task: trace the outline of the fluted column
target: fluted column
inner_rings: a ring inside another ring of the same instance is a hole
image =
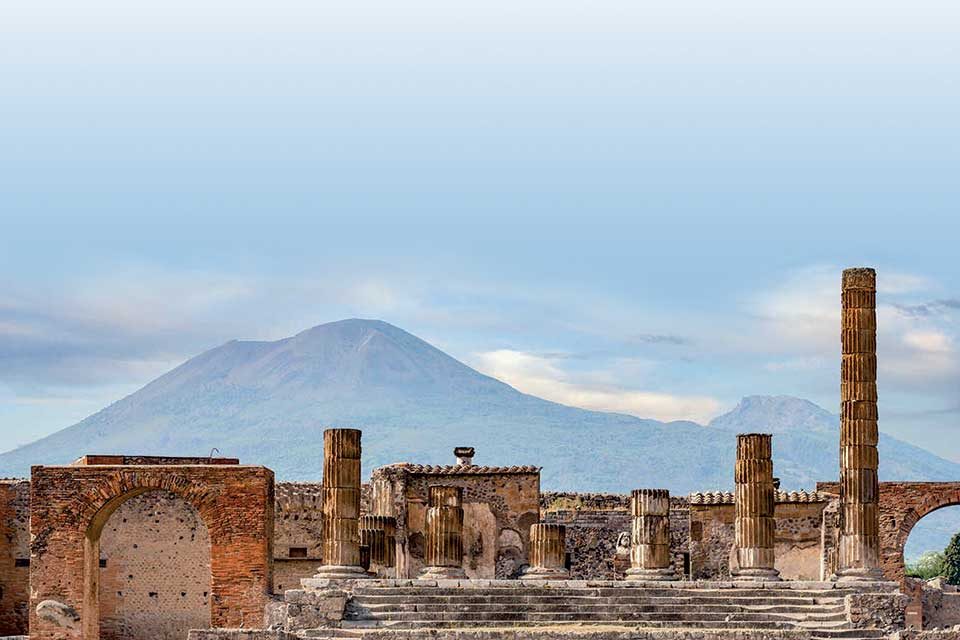
[[[361,545],[365,544],[365,535],[369,542],[372,564],[384,567],[393,567],[395,563],[395,548],[396,520],[393,516],[365,515],[360,518]],[[376,533],[364,533],[367,532],[379,532],[380,536]]]
[[[566,531],[564,526],[559,524],[538,523],[530,526],[530,541],[529,566],[523,574],[523,580],[563,580],[569,578],[569,572],[565,566],[566,557],[565,546],[565,539]]]
[[[353,429],[326,429],[324,433],[324,453],[322,499],[323,521],[323,564],[315,576],[319,578],[344,579],[362,578],[368,576],[361,565],[358,521],[360,513],[361,431]]]
[[[428,579],[466,578],[462,565],[463,548],[462,541],[463,516],[462,501],[462,488],[450,486],[432,486],[428,488],[429,496],[429,507],[426,514],[425,557],[426,566],[420,577]]]
[[[632,524],[630,557],[632,566],[626,573],[627,580],[676,580],[678,577],[672,565],[670,545],[669,510],[670,506],[669,491],[662,489],[637,489],[632,492],[631,499]]]
[[[841,340],[842,352],[841,375],[840,494],[840,533],[837,577],[842,580],[874,580],[883,578],[879,567],[878,450],[878,437],[876,333],[876,274],[872,268],[845,269],[842,278],[842,295]]]
[[[775,520],[774,516],[775,496],[772,456],[772,436],[768,434],[739,434],[737,438],[735,477],[735,540],[738,566],[733,573],[740,579],[759,580],[779,580],[779,573],[775,568]]]

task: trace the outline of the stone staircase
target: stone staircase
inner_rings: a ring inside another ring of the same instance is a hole
[[[479,637],[476,632],[501,632],[502,637],[514,637],[506,631],[552,629],[551,638],[593,629],[630,630],[654,630],[805,631],[814,639],[872,640],[887,637],[881,629],[856,629],[848,622],[844,597],[850,590],[837,588],[829,583],[788,584],[712,583],[689,583],[559,582],[542,585],[513,581],[457,582],[422,587],[414,581],[374,581],[355,584],[340,629],[301,632],[298,637],[311,638],[367,637],[372,638]]]

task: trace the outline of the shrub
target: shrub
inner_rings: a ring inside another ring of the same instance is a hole
[[[960,585],[960,533],[956,533],[951,539],[944,552],[943,574],[949,584],[956,585]]]
[[[928,551],[923,554],[912,563],[907,563],[905,568],[907,576],[911,577],[920,578],[925,580],[944,575],[946,561],[944,552]],[[958,536],[955,536],[951,543],[958,540]],[[958,541],[958,547],[957,551],[960,552],[960,541]]]

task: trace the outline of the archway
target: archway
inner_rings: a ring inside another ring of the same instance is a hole
[[[941,575],[943,552],[953,535],[960,533],[960,506],[946,505],[934,509],[922,517],[917,517],[917,512],[912,510],[906,514],[902,527],[907,533],[903,541],[903,552],[905,572],[902,590],[913,598],[907,609],[907,623],[917,628],[951,628],[960,623],[960,596],[955,587],[946,584],[941,580],[930,580]]]
[[[247,466],[186,463],[178,465],[167,458],[157,465],[83,464],[60,467],[34,467],[32,471],[30,640],[93,640],[99,638],[100,547],[103,530],[116,511],[127,501],[152,491],[170,492],[191,505],[207,526],[210,543],[210,625],[216,627],[255,627],[263,624],[265,607],[270,592],[274,506],[274,478],[269,468]],[[39,617],[36,606],[49,599],[67,616],[54,620]]]
[[[207,527],[197,510],[186,501],[171,492],[149,491],[124,501],[104,524],[100,536],[98,606],[100,640],[139,640],[147,637],[157,640],[183,640],[191,628],[207,628],[211,625],[210,604],[211,577],[210,566],[210,539]]]

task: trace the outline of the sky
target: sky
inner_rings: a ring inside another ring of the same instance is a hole
[[[953,2],[620,2],[244,2],[56,2],[38,0],[4,8],[0,26],[0,432],[4,451],[73,424],[187,359],[231,339],[277,339],[321,323],[349,317],[381,318],[422,337],[459,359],[528,392],[568,404],[667,420],[708,421],[748,394],[785,394],[807,398],[835,412],[839,402],[839,280],[844,266],[873,266],[879,270],[880,429],[960,462],[960,266],[957,261],[960,145],[960,8]]]

